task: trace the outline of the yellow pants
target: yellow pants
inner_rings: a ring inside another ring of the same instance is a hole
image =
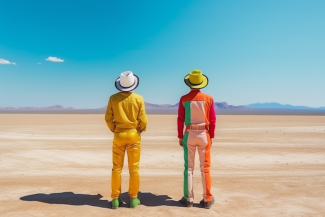
[[[111,195],[112,199],[117,199],[121,193],[121,174],[124,162],[125,149],[127,150],[128,158],[128,164],[130,177],[129,180],[129,189],[128,191],[130,198],[134,199],[137,198],[139,187],[140,180],[139,179],[139,164],[140,158],[141,140],[140,133],[136,129],[132,129],[124,132],[120,132],[114,133],[113,146],[112,150],[113,162],[113,167],[111,177],[111,183],[112,193]]]

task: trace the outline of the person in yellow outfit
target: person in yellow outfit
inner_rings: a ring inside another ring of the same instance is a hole
[[[146,131],[147,119],[143,97],[133,92],[132,92],[139,84],[139,77],[130,71],[125,72],[121,73],[120,77],[115,81],[115,85],[119,92],[110,96],[105,116],[105,120],[109,129],[114,133],[114,136],[112,150],[112,155],[113,165],[111,177],[111,187],[112,191],[111,195],[112,199],[112,208],[114,209],[118,208],[121,202],[119,197],[121,193],[121,176],[124,160],[125,151],[127,151],[129,172],[130,176],[129,181],[129,188],[128,192],[130,197],[130,207],[133,208],[140,204],[140,200],[137,198],[139,189],[139,167],[141,144],[141,132]]]

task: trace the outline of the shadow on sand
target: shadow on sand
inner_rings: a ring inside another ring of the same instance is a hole
[[[85,194],[76,194],[72,192],[63,192],[57,193],[45,194],[41,193],[24,196],[20,198],[20,200],[27,201],[36,201],[51,204],[61,204],[72,205],[77,206],[86,205],[104,208],[111,208],[111,203],[107,200],[100,200],[103,196],[100,194],[95,195]],[[157,206],[172,206],[183,207],[184,205],[178,201],[174,200],[167,195],[156,195],[149,192],[139,192],[138,197],[140,200],[142,205],[150,207]],[[130,201],[128,193],[124,191],[120,196],[123,202],[119,207],[129,207],[130,205],[129,201]],[[196,206],[196,204],[193,205]]]
[[[147,206],[183,206],[180,202],[173,200],[167,195],[156,195],[149,192],[139,192],[138,197],[140,200],[142,205]],[[126,206],[130,205],[129,204],[129,196],[127,192],[120,194],[120,198],[121,198],[123,202],[126,202]]]
[[[59,193],[45,194],[42,193],[24,196],[20,198],[21,200],[26,201],[37,201],[50,204],[62,204],[79,206],[83,205],[96,206],[96,207],[109,208],[110,204],[108,200],[100,200],[103,196],[99,194],[95,195],[83,194],[76,194],[72,192],[63,192]]]

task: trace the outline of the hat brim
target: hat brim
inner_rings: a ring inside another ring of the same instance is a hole
[[[138,87],[139,83],[139,77],[137,75],[133,74],[134,76],[135,81],[133,85],[129,87],[125,87],[121,86],[120,81],[120,77],[117,78],[115,82],[115,87],[120,91],[127,92],[132,91]]]
[[[203,73],[202,76],[203,74],[203,79],[202,83],[198,84],[192,84],[189,80],[189,74],[185,76],[184,79],[185,84],[191,88],[196,89],[201,89],[207,86],[209,81],[207,75],[206,77]]]

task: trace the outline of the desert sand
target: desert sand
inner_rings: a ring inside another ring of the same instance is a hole
[[[139,197],[143,203],[135,209],[128,208],[129,202],[127,193],[128,181],[127,160],[123,171],[122,198],[125,202],[121,208],[113,211],[110,207],[110,183],[112,134],[106,126],[103,114],[0,114],[0,216],[171,216],[321,216],[325,216],[325,116],[225,115],[217,115],[216,137],[213,142],[212,153],[212,191],[216,201],[212,208],[208,210],[200,207],[199,202],[202,198],[200,175],[197,158],[194,174],[195,206],[191,208],[183,207],[178,201],[182,196],[183,150],[178,144],[175,115],[148,115],[149,123],[147,131],[142,134],[142,152],[140,169],[141,183]]]

